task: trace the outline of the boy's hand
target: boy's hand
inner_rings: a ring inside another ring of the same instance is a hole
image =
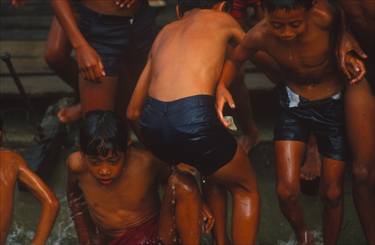
[[[99,78],[103,77],[106,75],[104,69],[104,67],[99,56],[95,50],[88,45],[84,45],[76,49],[77,62],[78,62],[80,74],[81,75],[83,79],[93,82],[97,83],[99,82]]]
[[[24,4],[25,2],[25,0],[11,0],[11,4],[15,7],[18,7]]]
[[[365,69],[363,70],[361,65],[357,62],[351,63],[350,67],[347,64],[347,56],[351,53],[353,53],[362,59],[367,59],[367,55],[365,53],[361,48],[357,42],[350,34],[346,33],[343,36],[342,40],[341,40],[338,52],[338,58],[340,62],[340,65],[341,69],[347,77],[347,78],[351,80],[350,83],[352,84],[362,80],[365,74]],[[353,74],[350,70],[354,68],[355,72],[353,76]],[[353,59],[350,60],[353,61]]]
[[[212,214],[210,210],[206,204],[207,203],[203,203],[202,207],[202,211],[201,211],[204,223],[203,228],[204,233],[209,234],[211,231],[213,227],[214,223],[214,219]]]
[[[349,81],[352,85],[357,83],[363,79],[365,74],[366,74],[366,68],[362,60],[359,59],[353,54],[350,53],[345,56],[345,65],[349,73],[349,77],[347,77],[351,80]]]
[[[235,108],[235,104],[231,94],[226,87],[220,84],[219,84],[216,91],[216,108],[217,116],[224,126],[228,128],[230,126],[231,122],[226,120],[224,117],[223,112],[225,104],[228,103],[231,108],[233,109]]]
[[[133,4],[137,2],[139,0],[113,0],[117,6],[121,7],[119,8],[125,8],[123,7],[130,8],[131,8]]]

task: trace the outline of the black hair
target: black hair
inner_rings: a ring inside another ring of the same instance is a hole
[[[193,9],[197,8],[204,9],[211,9],[214,5],[223,1],[224,0],[177,0],[177,3],[179,7],[180,11],[182,15],[186,12]]]
[[[305,8],[303,9],[308,10],[312,8],[315,0],[263,0],[262,3],[263,8],[269,12],[274,12],[275,10],[282,9],[289,11],[297,8],[300,7]]]
[[[87,155],[96,156],[101,156],[105,157],[111,149],[115,153],[125,152],[127,148],[128,138],[128,129],[123,120],[116,116],[114,112],[110,111],[95,110],[93,111],[87,112],[82,122],[80,129],[80,147],[82,152]]]

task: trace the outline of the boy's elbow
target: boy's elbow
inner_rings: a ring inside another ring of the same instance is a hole
[[[140,118],[141,114],[141,112],[139,110],[129,109],[127,111],[127,119],[134,122],[135,121],[136,121]]]
[[[55,196],[52,197],[47,200],[46,206],[48,206],[51,211],[52,209],[52,211],[57,213],[58,209],[59,211],[60,205],[60,204],[58,200]]]

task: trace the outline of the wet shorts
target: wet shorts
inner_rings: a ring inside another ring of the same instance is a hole
[[[344,105],[343,96],[341,92],[335,95],[325,99],[312,101],[300,96],[287,87],[280,88],[280,116],[276,124],[274,136],[274,141],[283,140],[302,141],[307,142],[312,132],[316,136],[318,149],[321,155],[328,158],[342,161],[346,161],[348,151],[346,138]]]
[[[156,216],[149,221],[137,227],[127,230],[124,235],[123,235],[117,239],[109,243],[109,245],[162,245],[162,243],[159,239],[158,233],[159,223],[159,216]]]
[[[146,101],[144,110],[141,117],[141,133],[146,146],[159,158],[164,161],[171,164],[177,164],[182,162],[193,166],[199,170],[203,176],[207,176],[211,175],[232,160],[237,148],[237,144],[234,138],[221,123],[216,116],[215,106],[215,97],[208,95],[198,95],[180,99],[170,102],[164,102],[148,97]]]
[[[100,14],[80,4],[79,13],[79,25],[81,32],[90,45],[94,48],[101,58],[107,75],[112,76],[118,75],[121,67],[124,63],[128,62],[132,63],[137,62],[143,62],[147,59],[148,53],[152,45],[156,32],[155,20],[156,16],[156,11],[149,6],[145,0],[144,3],[140,8],[135,16],[131,17]]]

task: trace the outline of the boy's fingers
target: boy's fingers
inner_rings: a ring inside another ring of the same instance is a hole
[[[347,78],[350,79],[351,76],[346,64],[347,64],[344,57],[346,56],[341,56],[342,58],[340,59],[340,63],[341,69]]]
[[[235,108],[235,104],[232,96],[228,93],[226,95],[226,100],[230,107],[233,109]]]
[[[360,57],[363,59],[367,59],[367,55],[357,44],[354,48],[354,52]]]
[[[218,117],[222,124],[226,127],[227,127],[227,123],[223,115],[223,110],[225,102],[223,98],[221,97],[217,103],[216,109]]]
[[[354,77],[351,82],[351,84],[353,84],[357,83],[363,79],[366,73],[366,70],[363,64],[364,63],[358,62],[357,61],[357,66],[355,68],[355,72],[356,72]]]
[[[99,67],[101,76],[104,76],[102,77],[106,76],[106,75],[105,71],[104,66],[101,60],[99,60]]]

